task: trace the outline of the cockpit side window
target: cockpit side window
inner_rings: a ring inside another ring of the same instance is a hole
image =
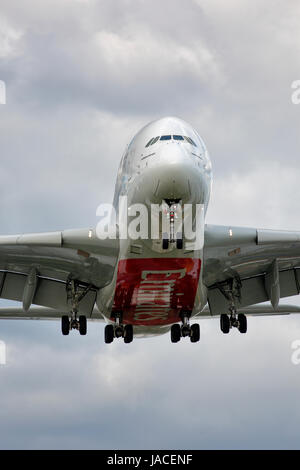
[[[190,137],[184,136],[184,139],[192,145],[196,147],[198,146],[195,144],[195,143]]]
[[[147,143],[145,147],[147,148],[148,147],[151,145],[152,145],[158,141],[159,137],[158,135],[157,137],[151,138],[148,143]]]
[[[155,138],[151,138],[148,143],[147,143],[145,147],[149,147],[152,143],[152,142],[154,139]]]
[[[183,136],[179,135],[173,135],[173,139],[176,140],[182,140],[180,141],[184,140]]]

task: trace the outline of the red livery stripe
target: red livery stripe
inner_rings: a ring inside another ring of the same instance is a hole
[[[148,258],[144,259],[128,259],[119,261],[115,294],[113,308],[112,312],[122,312],[123,316],[123,322],[135,325],[166,325],[179,321],[179,314],[182,309],[191,311],[193,309],[200,273],[201,263],[201,259],[185,258]]]

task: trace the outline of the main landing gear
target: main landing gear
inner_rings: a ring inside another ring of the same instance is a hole
[[[86,316],[80,315],[77,320],[77,317],[76,312],[73,311],[70,319],[68,315],[62,316],[61,324],[62,334],[65,335],[69,335],[70,330],[75,329],[79,331],[80,335],[86,335],[87,333],[87,321]]]
[[[239,300],[241,299],[241,289],[242,285],[239,278],[232,278],[224,285],[219,284],[218,286],[220,291],[229,302],[229,314],[220,314],[220,326],[221,330],[224,334],[228,334],[231,328],[236,328],[242,333],[247,333],[247,317],[243,314],[238,314],[236,309],[235,302],[236,299]]]
[[[69,316],[67,315],[62,316],[61,323],[61,330],[63,335],[69,335],[70,330],[75,329],[79,331],[80,335],[87,335],[87,320],[86,316],[82,315],[78,315],[79,302],[81,301],[90,289],[90,286],[87,286],[86,288],[79,290],[79,284],[74,280],[72,280],[67,283],[67,299],[71,302],[72,308]]]
[[[230,311],[230,316],[226,314],[221,314],[220,317],[220,324],[221,330],[224,334],[228,334],[230,330],[230,329],[234,327],[238,329],[240,333],[246,333],[247,331],[247,319],[246,315],[242,314],[237,314],[236,311]]]
[[[183,325],[181,325],[177,323],[172,325],[171,328],[171,341],[172,343],[176,343],[180,341],[181,337],[185,337],[189,336],[192,343],[197,343],[200,339],[200,327],[198,323],[190,325],[189,322],[190,315],[186,312],[185,312],[181,314],[182,324]]]
[[[127,344],[132,342],[133,340],[133,326],[129,324],[123,325],[122,322],[122,315],[117,313],[115,314],[114,315],[115,323],[113,324],[109,324],[105,326],[104,334],[105,338],[105,343],[108,344],[113,342],[114,338],[118,338],[123,337],[125,343]]]

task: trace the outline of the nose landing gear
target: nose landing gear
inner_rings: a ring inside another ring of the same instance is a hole
[[[181,225],[182,225],[182,211],[181,207],[180,200],[171,200],[167,199],[169,200],[165,200],[167,207],[162,216],[167,218],[169,225],[169,231],[163,233],[162,240],[162,247],[165,251],[169,248],[170,244],[176,244],[176,249],[183,249],[183,237]],[[180,230],[176,231],[176,226]]]

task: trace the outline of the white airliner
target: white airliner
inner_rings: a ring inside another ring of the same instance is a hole
[[[227,333],[234,327],[244,334],[247,330],[247,315],[271,315],[300,313],[299,306],[279,305],[280,298],[300,294],[300,232],[270,230],[205,224],[205,216],[209,201],[212,175],[210,158],[203,140],[189,124],[178,118],[168,117],[150,123],[138,132],[126,149],[118,172],[113,206],[120,215],[119,201],[126,196],[129,208],[138,203],[150,210],[155,204],[161,207],[170,229],[165,232],[160,223],[158,237],[143,238],[121,237],[119,225],[116,239],[100,239],[96,227],[55,232],[0,237],[0,297],[22,302],[22,308],[0,308],[0,318],[41,319],[61,319],[62,334],[66,335],[75,328],[84,336],[87,332],[87,320],[106,321],[105,342],[110,343],[121,336],[126,344],[132,342],[134,336],[156,335],[171,331],[171,341],[175,343],[183,337],[189,337],[191,342],[198,342],[200,338],[199,319],[220,316],[221,332]],[[193,246],[182,231],[175,229],[179,211],[184,207],[202,207],[203,214],[199,224],[194,213],[192,222],[202,243]]]

